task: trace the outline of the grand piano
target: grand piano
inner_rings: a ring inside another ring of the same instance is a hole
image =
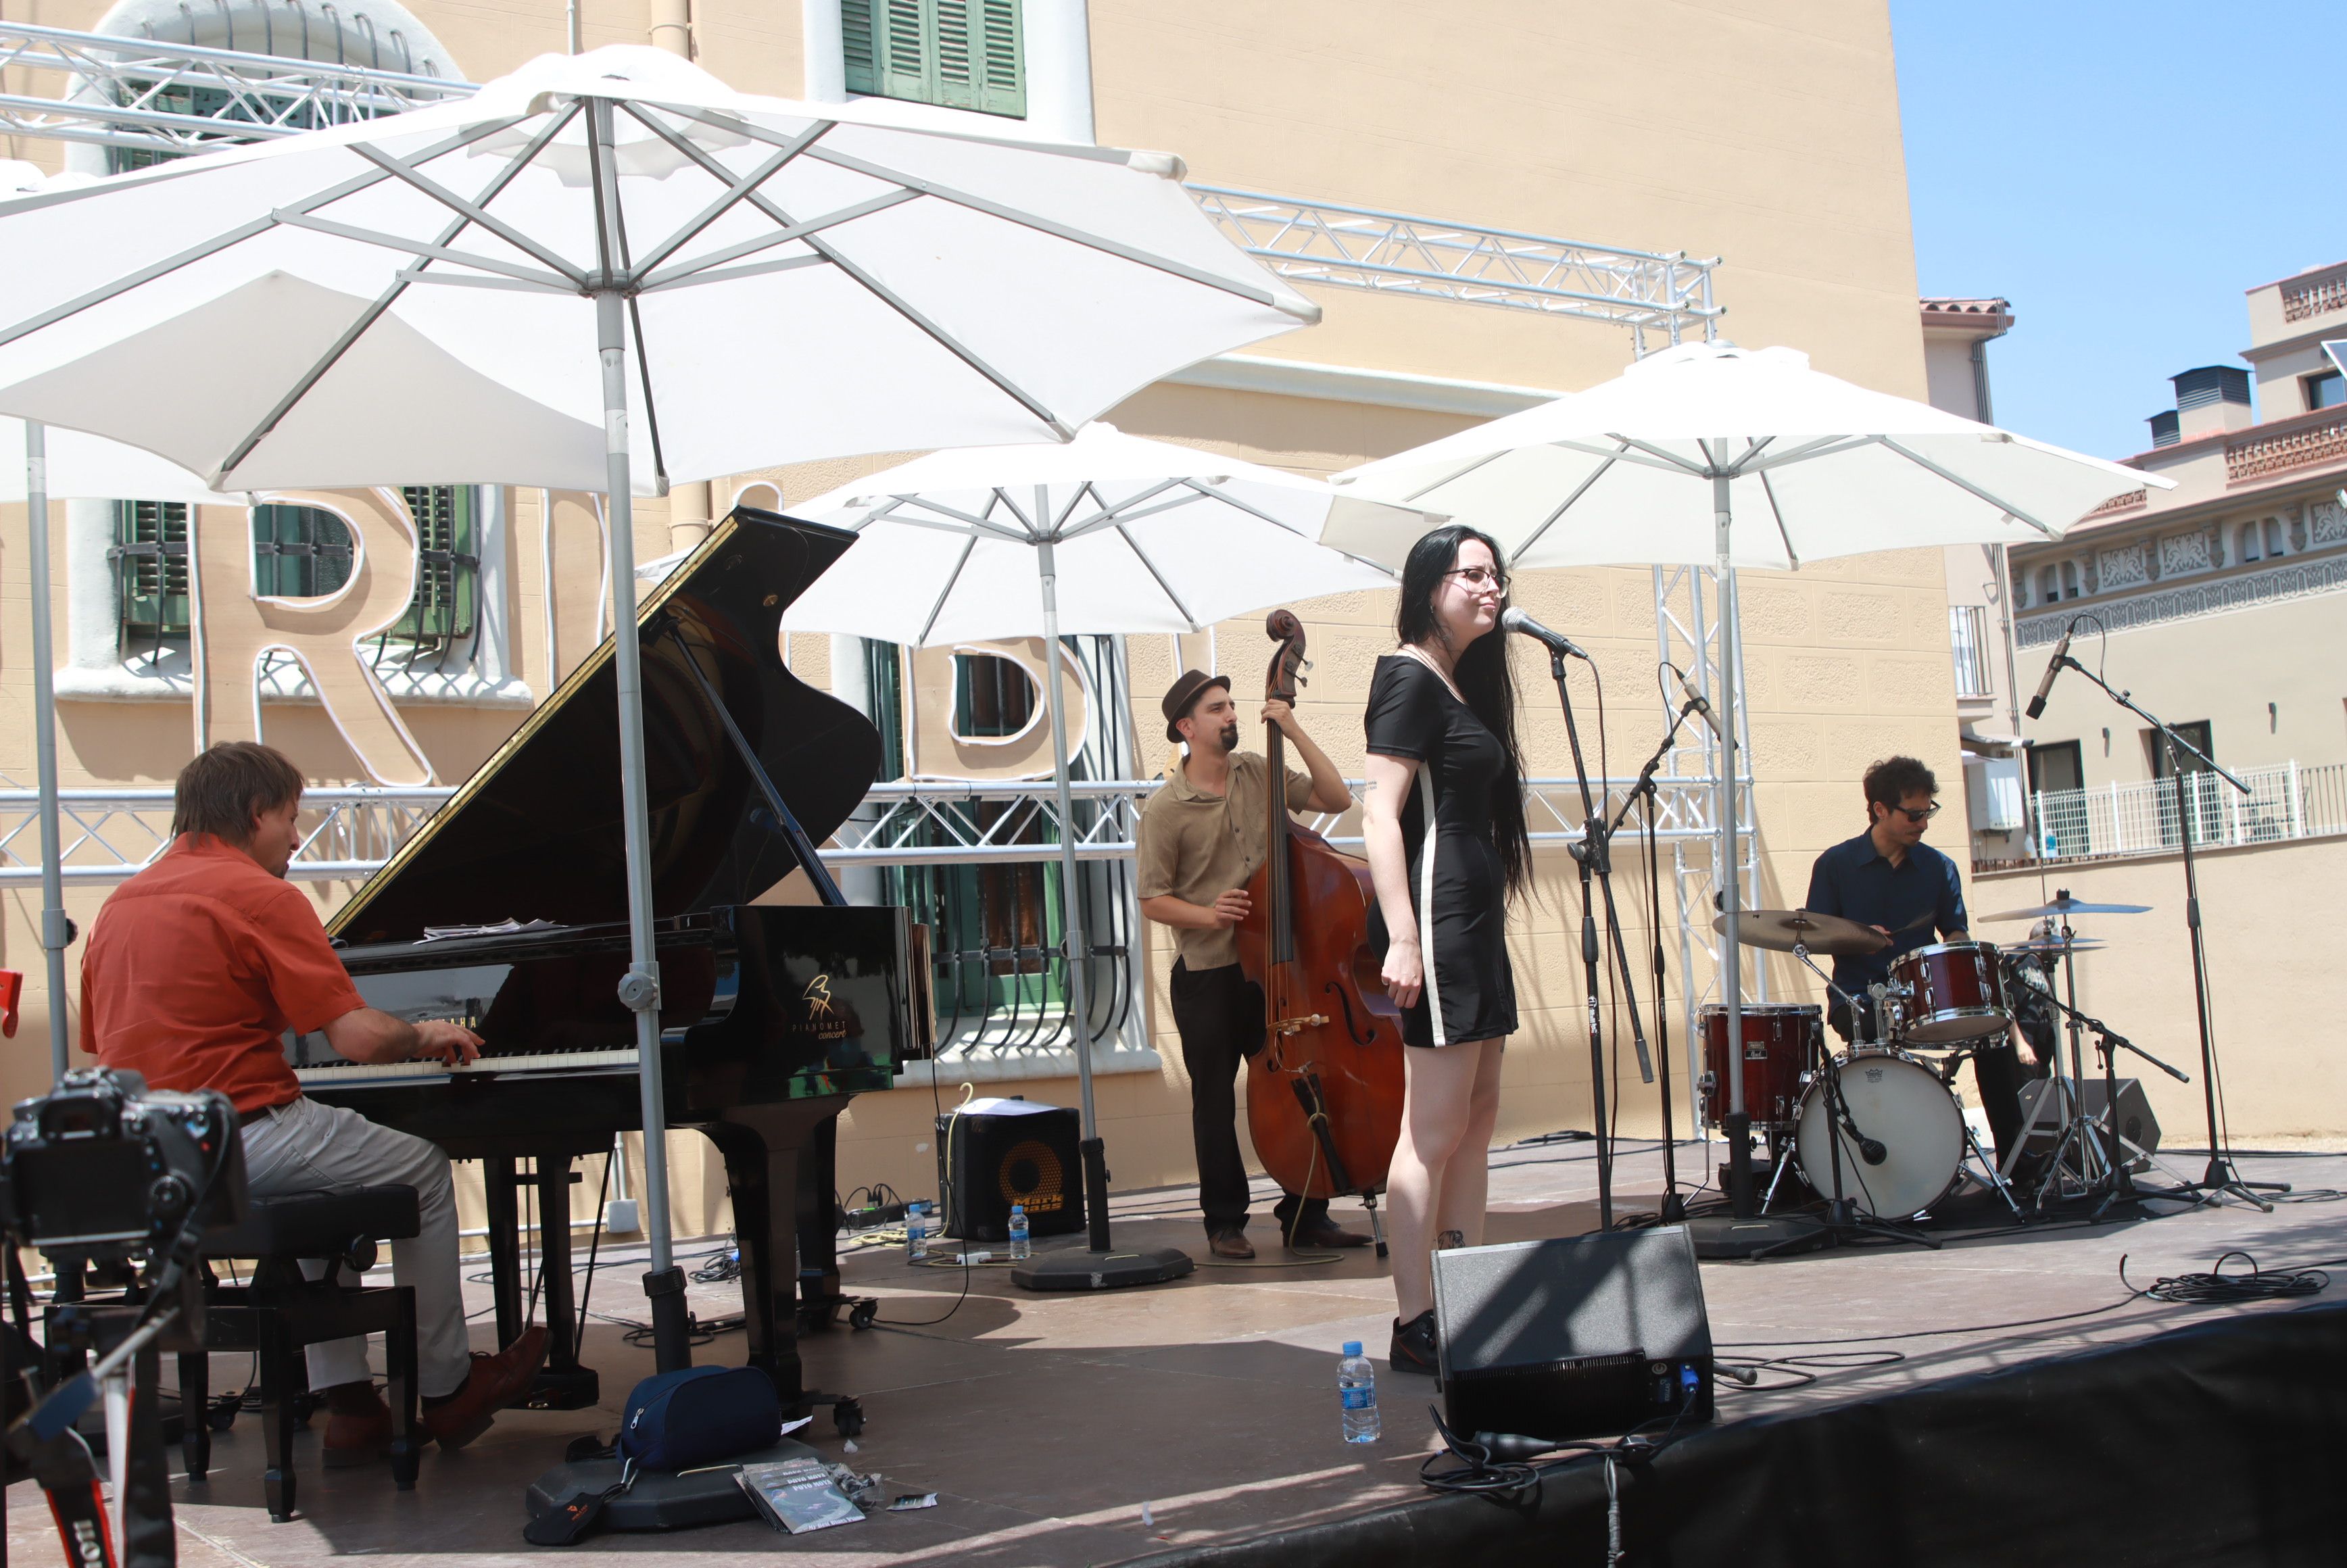
[[[930,1050],[926,949],[901,907],[848,907],[812,851],[861,801],[882,763],[881,739],[863,714],[795,680],[778,653],[782,610],[853,542],[853,535],[740,507],[639,608],[662,1077],[670,1126],[701,1131],[723,1155],[738,1235],[748,1363],[767,1371],[786,1404],[805,1398],[796,1343],[799,1322],[824,1323],[841,1301],[835,1245],[835,1121],[854,1094],[890,1087],[901,1066]],[[549,1360],[531,1402],[548,1409],[595,1404],[597,1374],[579,1363],[569,1221],[573,1160],[610,1150],[615,1133],[641,1128],[633,1019],[616,993],[630,963],[611,641],[608,640],[333,917],[328,930],[367,1003],[410,1020],[455,1019],[484,1038],[477,1063],[349,1064],[315,1035],[288,1040],[305,1093],[419,1135],[485,1167],[499,1344],[524,1327],[520,1161],[533,1163]],[[642,1309],[633,1279],[605,1282],[610,1310]],[[756,902],[790,880],[789,902]]]

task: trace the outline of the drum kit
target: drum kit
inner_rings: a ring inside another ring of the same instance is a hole
[[[2183,1075],[2075,1008],[2075,957],[2106,945],[2078,938],[2067,922],[2072,915],[2145,913],[2147,907],[2086,903],[2064,892],[2052,904],[1984,917],[2038,922],[2033,939],[2004,946],[1973,940],[1918,946],[1891,960],[1888,979],[1852,997],[1838,989],[1814,958],[1870,957],[1892,947],[1895,938],[1876,927],[1805,910],[1753,910],[1739,915],[1739,938],[1748,946],[1791,953],[1821,977],[1850,1023],[1850,1044],[1838,1051],[1826,1043],[1824,1008],[1756,1002],[1741,1006],[1741,1050],[1731,1050],[1727,1009],[1714,1003],[1699,1012],[1705,1062],[1698,1081],[1706,1125],[1721,1128],[1727,1115],[1730,1071],[1742,1071],[1747,1111],[1774,1167],[1761,1207],[1774,1205],[1790,1175],[1829,1202],[1829,1227],[1882,1230],[1924,1240],[1898,1225],[1942,1204],[1968,1180],[1998,1194],[2017,1217],[2024,1202],[2100,1194],[2106,1203],[2135,1194],[2127,1175],[2147,1157],[2085,1104],[2082,1031],[2093,1031],[2103,1057],[2104,1108],[2114,1103],[2112,1054],[2127,1049],[2181,1081]],[[1951,1087],[1962,1063],[2006,1042],[2025,997],[2068,1021],[2070,1061],[2052,1050],[2053,1091],[2037,1096],[2031,1121],[2001,1165],[1984,1151]],[[2053,1153],[2016,1173],[2024,1144],[2042,1149],[2052,1133]],[[2054,995],[2050,979],[2057,962],[2066,981],[2067,999]]]

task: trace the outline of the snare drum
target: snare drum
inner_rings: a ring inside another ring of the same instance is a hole
[[[1753,1126],[1765,1129],[1790,1127],[1801,1091],[1801,1079],[1817,1060],[1822,1037],[1822,1010],[1815,1006],[1746,1004],[1741,1010],[1745,1106]],[[1722,1126],[1729,1107],[1727,1019],[1726,1007],[1713,1003],[1699,1009],[1706,1068],[1701,1085],[1705,1122],[1709,1126]]]
[[[1891,979],[1911,989],[1905,1027],[1898,1039],[1911,1046],[1936,1046],[2004,1034],[2010,1019],[1996,947],[1988,943],[1961,942],[1922,947],[1901,956],[1891,964]]]
[[[1959,1182],[1965,1146],[1963,1116],[1956,1099],[1931,1067],[1902,1052],[1861,1049],[1839,1059],[1839,1084],[1850,1123],[1836,1134],[1828,1093],[1829,1071],[1814,1075],[1799,1107],[1796,1150],[1802,1177],[1816,1193],[1829,1197],[1834,1194],[1834,1142],[1839,1143],[1840,1192],[1862,1212],[1885,1220],[1903,1220],[1939,1204]]]

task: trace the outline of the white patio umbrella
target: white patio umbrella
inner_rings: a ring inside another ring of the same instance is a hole
[[[1362,528],[1421,532],[1440,519],[1343,497],[1327,483],[1185,446],[1136,437],[1095,422],[1067,443],[940,451],[842,487],[794,511],[858,533],[857,542],[784,613],[785,630],[853,632],[917,647],[1011,637],[1040,637],[1050,662],[1044,685],[1052,740],[1071,993],[1091,1207],[1091,1249],[1055,1272],[1044,1258],[1029,1272],[1052,1288],[1149,1282],[1189,1268],[1179,1252],[1111,1252],[1093,1090],[1090,1019],[1068,739],[1055,656],[1061,633],[1184,632],[1287,600],[1393,584],[1388,571],[1313,541],[1336,512],[1364,514]]]
[[[0,410],[137,443],[230,489],[500,482],[610,493],[614,626],[633,622],[630,496],[644,488],[852,452],[1055,438],[1172,369],[1317,319],[1317,309],[1223,241],[1181,188],[1176,158],[1017,139],[1013,125],[985,138],[917,128],[886,101],[815,106],[737,93],[685,61],[647,47],[538,58],[464,100],[136,171],[89,188],[0,201],[0,251],[11,259],[0,327]],[[671,1280],[636,638],[617,635],[615,651],[633,963],[622,994],[638,1018],[653,1275]],[[663,1367],[682,1364],[682,1296],[655,1298]],[[205,365],[200,395],[153,366]]]
[[[1337,475],[1333,483],[1352,495],[1446,513],[1492,535],[1515,569],[1589,564],[1712,563],[1722,577],[1723,652],[1717,703],[1723,762],[1718,781],[1727,1039],[1740,1039],[1735,682],[1740,654],[1735,568],[1798,569],[1804,561],[1876,550],[1968,542],[2016,543],[2055,538],[2115,494],[2169,480],[2075,453],[1815,372],[1799,351],[1710,343],[1678,345],[1635,364],[1614,380]],[[1357,513],[1332,518],[1326,542],[1398,566],[1416,536]],[[1731,1135],[1737,1213],[1749,1215],[1748,1161],[1743,1138]],[[1731,1115],[1744,1114],[1742,1075],[1730,1073]]]
[[[53,1079],[61,1080],[70,1061],[64,956],[69,926],[62,904],[61,836],[56,743],[52,611],[47,524],[49,500],[131,497],[202,505],[241,505],[243,498],[214,493],[195,476],[146,451],[75,431],[49,431],[37,422],[0,417],[0,452],[24,451],[23,468],[0,463],[0,504],[26,504],[36,747],[36,831],[42,862],[42,906],[39,938],[44,955]]]

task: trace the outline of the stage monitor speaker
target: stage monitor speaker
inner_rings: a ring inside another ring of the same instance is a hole
[[[1083,1176],[1080,1153],[1080,1119],[1078,1112],[1013,1100],[985,1102],[938,1116],[937,1125],[942,1235],[960,1239],[999,1243],[1007,1242],[1010,1210],[1013,1203],[1024,1205],[1033,1237],[1078,1232],[1084,1227]]]
[[[1687,1228],[1676,1225],[1571,1238],[1440,1251],[1433,1258],[1440,1380],[1449,1426],[1463,1439],[1480,1431],[1514,1433],[1552,1441],[1665,1429],[1713,1419],[1712,1348],[1696,1255]]]
[[[2133,1173],[2147,1170],[2161,1139],[2161,1129],[2138,1080],[2122,1077],[2116,1081],[2117,1112],[2116,1123],[2127,1168]],[[2019,1092],[2026,1152],[2040,1159],[2051,1155],[2060,1134],[2062,1105],[2054,1080],[2025,1081]],[[2106,1101],[2106,1083],[2100,1079],[2086,1079],[2080,1086],[2080,1102],[2086,1116],[2099,1127]]]

